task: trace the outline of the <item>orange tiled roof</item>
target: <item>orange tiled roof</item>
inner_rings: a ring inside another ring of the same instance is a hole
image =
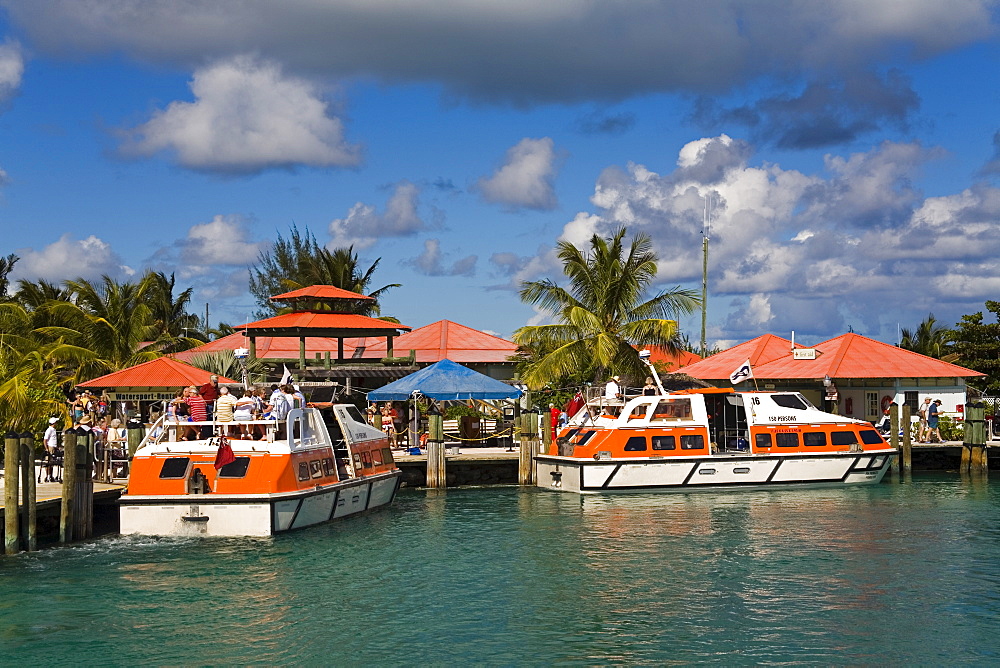
[[[971,377],[984,375],[978,372],[909,351],[853,333],[847,333],[814,346],[817,352],[816,360],[795,360],[791,353],[791,342],[780,337],[766,335],[738,345],[683,368],[682,372],[703,380],[726,380],[738,366],[749,359],[756,379],[785,379],[860,378]]]
[[[258,336],[254,340],[256,357],[260,359],[277,358],[297,358],[299,354],[299,342],[297,337],[284,337]],[[219,351],[230,352],[236,349],[249,347],[249,339],[240,331],[207,343],[195,348],[174,354],[177,359],[188,361],[200,354]],[[305,337],[306,356],[312,358],[317,353],[330,352],[335,358],[338,350],[338,339],[323,337]],[[365,340],[356,338],[344,338],[344,356],[349,359],[353,354],[358,341]]]
[[[416,329],[395,339],[393,344],[395,355],[407,355],[409,350],[415,350],[417,362],[421,363],[441,361],[446,358],[459,363],[495,363],[504,362],[517,351],[517,346],[512,342],[448,320],[442,320]],[[382,339],[372,343],[366,350],[366,356],[370,353],[385,354],[386,341]]]
[[[147,387],[178,388],[191,385],[202,385],[208,382],[212,373],[169,357],[161,357],[151,361],[142,363],[135,366],[108,374],[80,384],[80,387],[99,388],[128,387]],[[219,383],[232,384],[238,381],[219,376]]]
[[[250,323],[238,326],[237,329],[253,328],[257,329],[270,328],[302,328],[335,329],[378,330],[394,329],[410,331],[410,327],[357,314],[322,312],[293,312],[274,316]]]
[[[675,354],[668,353],[657,347],[653,346],[644,348],[650,350],[650,361],[655,364],[659,364],[665,367],[668,372],[674,372],[685,366],[703,359],[698,355],[689,351],[682,350]]]
[[[307,287],[270,297],[271,300],[284,300],[304,298],[335,299],[346,299],[372,301],[375,299],[369,296],[328,285],[313,285]]]

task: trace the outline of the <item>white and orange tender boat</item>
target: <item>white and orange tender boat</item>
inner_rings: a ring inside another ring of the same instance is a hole
[[[549,451],[536,456],[538,487],[582,493],[682,491],[716,488],[770,488],[792,485],[830,486],[879,483],[897,453],[869,423],[819,411],[797,392],[759,392],[711,388],[665,393],[657,377],[660,394],[610,402],[600,398],[587,402],[553,442]]]
[[[265,536],[352,515],[390,504],[396,494],[402,473],[395,465],[385,433],[367,424],[357,408],[351,405],[332,405],[329,426],[318,408],[294,409],[281,424],[269,420],[226,423],[234,433],[241,425],[263,440],[252,440],[250,435],[181,440],[190,427],[221,430],[220,423],[175,422],[162,419],[154,425],[133,458],[127,491],[120,499],[120,533],[181,536]]]

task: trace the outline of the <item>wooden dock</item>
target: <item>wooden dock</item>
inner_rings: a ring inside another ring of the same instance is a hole
[[[62,483],[46,483],[36,483],[37,508],[39,515],[51,513],[58,517],[61,504]],[[125,488],[124,482],[120,484],[110,484],[98,482],[94,482],[94,504],[112,504],[120,497]],[[0,478],[0,495],[3,494],[4,487],[2,475]],[[4,518],[4,507],[0,504],[0,518]],[[20,509],[23,504],[19,504]]]
[[[520,452],[517,448],[512,450],[494,447],[462,447],[457,443],[446,443],[445,456],[447,468],[448,486],[495,484],[517,484]],[[420,487],[426,486],[428,455],[425,449],[420,455],[409,454],[405,451],[394,451],[393,455],[398,467],[403,471],[403,486]]]

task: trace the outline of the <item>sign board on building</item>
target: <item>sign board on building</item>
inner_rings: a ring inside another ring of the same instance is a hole
[[[798,348],[793,350],[793,359],[798,360],[812,360],[816,359],[816,349],[812,348]]]

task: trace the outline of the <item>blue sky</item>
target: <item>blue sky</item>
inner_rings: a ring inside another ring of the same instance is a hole
[[[374,284],[402,283],[383,300],[383,311],[414,327],[445,318],[507,337],[520,325],[548,321],[516,297],[520,280],[563,277],[552,250],[559,239],[579,244],[623,225],[652,237],[661,260],[657,288],[700,287],[702,214],[706,197],[712,200],[708,340],[725,346],[768,332],[813,343],[849,330],[894,343],[898,326],[913,327],[930,312],[948,326],[1000,295],[1000,14],[996,2],[929,0],[803,3],[768,1],[649,2],[406,0],[246,2],[157,0],[0,0],[0,254],[17,253],[14,279],[123,278],[149,268],[176,273],[180,285],[196,287],[193,311],[210,304],[211,321],[244,322],[255,308],[247,291],[248,267],[268,244],[295,224],[331,246],[352,244],[367,264],[381,257]],[[682,329],[697,342],[700,316],[681,319]]]

